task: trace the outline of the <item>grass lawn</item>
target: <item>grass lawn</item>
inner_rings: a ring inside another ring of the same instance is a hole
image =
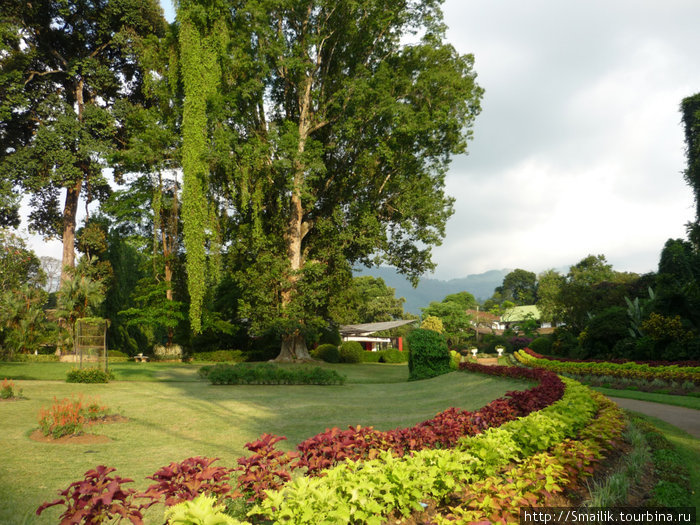
[[[700,398],[692,396],[676,395],[647,392],[632,390],[597,387],[589,387],[609,397],[614,397],[654,402],[671,405],[700,410]]]
[[[246,454],[244,444],[266,432],[288,437],[282,448],[291,449],[300,441],[332,426],[369,425],[384,430],[416,424],[451,406],[474,410],[510,390],[527,388],[526,383],[457,371],[434,379],[407,383],[407,365],[362,364],[358,365],[328,365],[348,377],[344,386],[212,386],[197,377],[198,365],[146,363],[114,364],[113,369],[118,380],[107,384],[67,384],[63,380],[69,367],[59,363],[0,363],[0,378],[13,378],[27,400],[0,403],[0,420],[3,424],[0,440],[0,523],[7,525],[30,523],[58,523],[59,508],[48,509],[38,518],[32,514],[41,503],[55,499],[57,491],[82,478],[85,471],[101,464],[117,467],[117,475],[134,479],[133,488],[144,489],[151,481],[143,479],[162,466],[196,455],[221,458],[218,464],[233,467],[237,458]],[[90,427],[89,432],[108,436],[111,442],[91,445],[38,443],[27,436],[38,427],[37,416],[40,408],[50,406],[55,396],[60,399],[79,393],[96,398],[114,411],[129,418],[128,422]],[[154,507],[146,518],[149,523],[162,523],[162,508]]]
[[[691,500],[686,504],[697,509],[700,508],[700,471],[697,467],[700,463],[700,440],[696,439],[684,431],[657,418],[638,413],[639,412],[631,412],[651,423],[675,446],[689,468],[690,474],[690,478]]]

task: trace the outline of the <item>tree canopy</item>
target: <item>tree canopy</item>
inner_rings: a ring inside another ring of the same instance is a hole
[[[275,329],[283,338],[282,358],[308,358],[303,338],[327,319],[328,297],[349,283],[351,265],[387,262],[414,279],[433,267],[431,247],[440,243],[453,202],[444,192],[444,179],[451,156],[465,151],[483,91],[476,85],[472,55],[460,55],[445,41],[439,2],[305,0],[294,4],[275,2],[240,2],[225,20],[216,19],[209,8],[204,19],[196,2],[183,2],[179,11],[185,103],[183,126],[185,181],[183,215],[189,199],[200,218],[184,217],[189,280],[204,283],[207,262],[216,259],[216,231],[208,221],[213,213],[223,219],[230,245],[224,264],[240,269],[241,309],[255,333]],[[200,295],[190,285],[191,323],[196,330]],[[214,193],[226,206],[207,211],[199,195]],[[188,117],[188,93],[198,93],[201,106]],[[196,62],[186,61],[185,46],[203,46]],[[193,135],[192,152],[187,154],[190,121]],[[207,142],[201,142],[202,133],[209,132]],[[188,23],[193,33],[184,32]]]

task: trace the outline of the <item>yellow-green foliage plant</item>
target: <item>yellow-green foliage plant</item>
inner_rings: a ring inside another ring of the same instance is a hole
[[[192,500],[183,502],[166,509],[165,514],[166,524],[171,525],[250,525],[250,522],[242,522],[224,513],[224,505],[216,505],[216,498],[202,494]]]

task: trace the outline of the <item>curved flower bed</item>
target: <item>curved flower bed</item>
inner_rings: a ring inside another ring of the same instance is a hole
[[[620,364],[610,362],[588,361],[566,361],[550,359],[527,348],[514,353],[515,358],[520,362],[528,366],[551,371],[556,373],[569,374],[581,376],[588,375],[608,376],[624,378],[641,379],[649,381],[656,379],[679,381],[690,381],[696,384],[700,384],[700,367],[685,367],[676,365],[654,366],[632,362]]]
[[[266,492],[267,498],[254,507],[249,515],[278,523],[290,521],[301,524],[317,523],[320,515],[325,523],[382,523],[390,515],[406,517],[430,502],[441,508],[457,496],[463,503],[449,506],[446,517],[460,520],[494,522],[513,518],[518,506],[544,506],[551,503],[554,496],[592,472],[592,464],[604,457],[605,451],[614,447],[623,427],[621,412],[616,406],[572,380],[567,380],[567,390],[563,398],[547,408],[478,435],[463,438],[455,448],[422,450],[397,459],[390,451],[381,452],[377,458],[363,461],[347,461],[327,470],[322,477],[302,477],[294,479],[278,490]]]

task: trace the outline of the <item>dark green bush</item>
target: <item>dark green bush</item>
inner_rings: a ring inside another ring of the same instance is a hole
[[[580,345],[586,358],[598,358],[605,359],[613,356],[613,349],[618,342],[629,337],[629,318],[626,309],[621,307],[613,306],[605,309],[592,318],[584,330],[579,336]]]
[[[497,353],[496,347],[503,347],[506,353],[510,353],[514,351],[514,348],[511,339],[513,339],[504,336],[492,335],[485,335],[483,341],[486,345],[477,345],[479,352],[490,353]]]
[[[365,351],[360,343],[356,341],[344,341],[338,349],[341,364],[342,363],[360,363],[362,360],[362,355]]]
[[[258,363],[254,364],[240,363],[235,365],[225,364],[220,364],[204,367],[199,371],[200,375],[207,378],[215,385],[282,385],[286,384],[325,385],[343,384],[346,378],[334,370],[330,370],[319,367],[289,366],[282,367],[269,363]]]
[[[539,336],[529,343],[529,348],[536,352],[541,354],[550,355],[553,343],[552,338],[545,336]]]
[[[192,354],[192,360],[196,362],[241,362],[246,358],[241,350],[217,350],[215,351],[199,352]]]
[[[101,369],[92,367],[90,368],[72,368],[67,375],[67,383],[108,383],[110,379],[114,379],[112,372],[106,372]]]
[[[450,372],[450,356],[446,342],[442,335],[431,330],[421,329],[415,329],[410,333],[408,337],[411,350],[409,354],[409,380],[417,380],[430,378]]]
[[[364,351],[361,355],[361,363],[377,363],[381,362],[381,359],[384,351]]]
[[[340,362],[340,355],[338,349],[338,347],[332,344],[321,344],[315,349],[311,351],[311,356],[329,363],[336,363]]]
[[[108,356],[109,358],[118,357],[123,357],[125,358],[129,356],[125,353],[118,350],[108,350]]]

